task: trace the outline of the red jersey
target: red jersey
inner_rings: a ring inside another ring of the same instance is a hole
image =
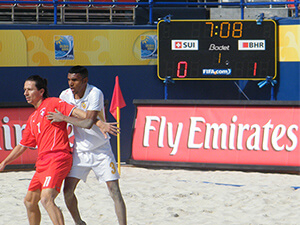
[[[58,98],[46,98],[36,110],[32,113],[28,119],[27,123],[22,135],[22,140],[20,141],[20,145],[33,148],[37,146],[38,148],[38,158],[40,158],[45,154],[52,152],[59,151],[70,152],[71,150],[69,143],[68,135],[67,130],[67,122],[56,122],[51,124],[51,121],[47,119],[48,112],[55,112],[55,108],[56,109],[66,116],[70,116],[74,108],[75,107]]]

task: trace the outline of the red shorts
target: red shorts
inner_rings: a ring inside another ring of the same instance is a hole
[[[50,188],[55,188],[60,193],[61,186],[63,181],[68,174],[72,166],[72,157],[71,153],[61,152],[57,152],[53,153],[50,153],[44,156],[36,162],[36,171],[31,181],[29,186],[28,191],[32,191],[45,189]]]

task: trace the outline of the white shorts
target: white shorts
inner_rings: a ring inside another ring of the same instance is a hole
[[[97,149],[92,151],[82,152],[78,152],[74,148],[73,157],[73,164],[71,170],[68,175],[68,177],[72,177],[80,179],[86,182],[89,171],[93,170],[99,182],[104,182],[116,180],[120,178],[114,155],[111,149],[110,143],[106,143],[106,144]]]

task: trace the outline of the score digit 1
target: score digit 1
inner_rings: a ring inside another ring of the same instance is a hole
[[[180,61],[179,63],[178,61],[177,68],[177,77],[180,78],[185,78],[187,74],[187,69],[188,63],[185,61]],[[183,74],[182,72],[183,69]]]

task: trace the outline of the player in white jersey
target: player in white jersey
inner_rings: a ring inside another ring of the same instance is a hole
[[[74,142],[73,165],[71,170],[65,181],[64,190],[65,202],[76,224],[79,225],[86,224],[81,218],[78,208],[78,203],[74,192],[79,181],[82,180],[85,182],[90,171],[93,170],[100,183],[104,181],[106,183],[111,196],[114,202],[116,214],[120,225],[124,225],[127,224],[126,213],[126,208],[119,186],[119,174],[116,165],[116,161],[111,149],[110,138],[102,133],[97,126],[93,125],[92,129],[84,129],[74,126],[74,132],[75,138]],[[79,66],[73,66],[68,72],[68,80],[69,88],[65,90],[60,94],[60,98],[71,104],[75,105],[80,109],[86,111],[86,117],[95,120],[99,118],[105,122],[104,98],[101,90],[92,85],[88,84],[88,71],[85,67]]]

